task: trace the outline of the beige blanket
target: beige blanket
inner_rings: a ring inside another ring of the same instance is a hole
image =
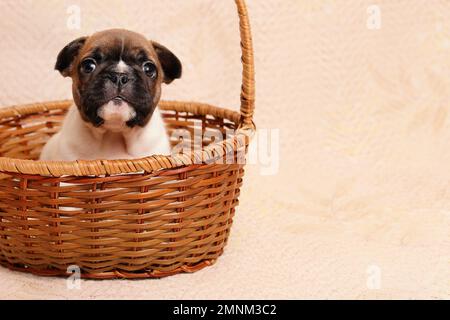
[[[450,298],[450,2],[442,0],[347,0],[248,0],[255,43],[257,79],[257,124],[259,129],[279,129],[278,145],[275,131],[270,131],[276,147],[268,163],[263,138],[257,163],[249,166],[229,244],[225,253],[214,266],[192,275],[181,275],[159,280],[131,281],[82,281],[80,290],[68,289],[65,279],[41,278],[0,268],[0,298],[60,299],[75,298],[175,299],[294,298]],[[143,33],[163,43],[179,55],[185,66],[184,78],[163,91],[164,98],[203,101],[237,109],[239,104],[240,72],[237,20],[232,0],[121,1],[117,0],[69,1],[81,10],[80,29],[74,29],[73,13],[78,11],[66,1],[48,0],[22,1],[2,0],[0,4],[0,67],[2,78],[0,105],[70,97],[70,81],[62,79],[52,68],[58,51],[73,38],[109,27],[126,27]]]

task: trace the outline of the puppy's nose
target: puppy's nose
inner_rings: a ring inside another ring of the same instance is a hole
[[[123,86],[129,82],[129,77],[127,74],[121,73],[112,72],[107,75],[107,77],[114,85],[118,87]]]

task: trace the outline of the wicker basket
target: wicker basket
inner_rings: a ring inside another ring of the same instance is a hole
[[[188,155],[158,156],[129,160],[109,160],[65,162],[36,160],[47,139],[58,130],[71,101],[47,102],[0,109],[0,264],[9,268],[41,275],[68,276],[68,266],[76,265],[80,268],[82,277],[95,279],[164,277],[182,272],[193,272],[212,264],[222,253],[230,232],[244,172],[243,164],[249,141],[255,129],[252,119],[254,108],[254,67],[251,35],[246,6],[243,0],[235,0],[239,14],[243,70],[243,78],[240,113],[194,102],[161,102],[160,106],[169,130],[199,131],[206,136],[223,135],[223,141],[203,140],[201,148]],[[233,128],[234,135],[227,134]],[[182,141],[190,144],[194,141]]]

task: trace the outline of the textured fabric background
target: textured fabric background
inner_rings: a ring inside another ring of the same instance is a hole
[[[257,76],[257,105],[256,122],[259,129],[280,129],[279,170],[276,175],[261,175],[262,164],[249,166],[231,238],[225,254],[214,266],[192,275],[182,275],[160,280],[132,281],[82,281],[81,290],[68,290],[64,279],[46,279],[0,269],[0,298],[193,298],[450,298],[450,2],[436,0],[248,0],[253,29]],[[1,73],[0,106],[70,97],[70,82],[52,70],[58,51],[72,39],[104,28],[123,27],[141,32],[171,48],[184,61],[184,78],[163,90],[165,99],[199,100],[238,109],[240,84],[239,45],[235,8],[231,0],[109,1],[0,0],[0,67]],[[368,6],[376,3],[381,11],[381,30],[367,29]],[[74,4],[81,7],[81,29],[67,29],[68,7]],[[371,287],[375,275],[380,285]]]

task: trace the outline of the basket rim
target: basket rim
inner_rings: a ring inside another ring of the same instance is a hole
[[[106,159],[90,160],[60,161],[50,160],[33,160],[4,157],[0,157],[0,173],[15,173],[50,177],[73,176],[98,176],[120,174],[152,173],[161,170],[208,163],[223,157],[227,150],[237,150],[248,145],[256,130],[254,123],[242,123],[240,112],[214,106],[206,103],[182,101],[163,101],[159,103],[160,110],[173,110],[181,112],[190,112],[201,115],[211,115],[234,121],[239,126],[234,136],[219,142],[214,142],[199,150],[195,150],[189,155],[184,154],[172,155],[153,155],[141,158],[105,160]],[[73,100],[60,100],[11,106],[0,109],[0,120],[9,117],[19,117],[59,109],[67,109],[73,104]]]

